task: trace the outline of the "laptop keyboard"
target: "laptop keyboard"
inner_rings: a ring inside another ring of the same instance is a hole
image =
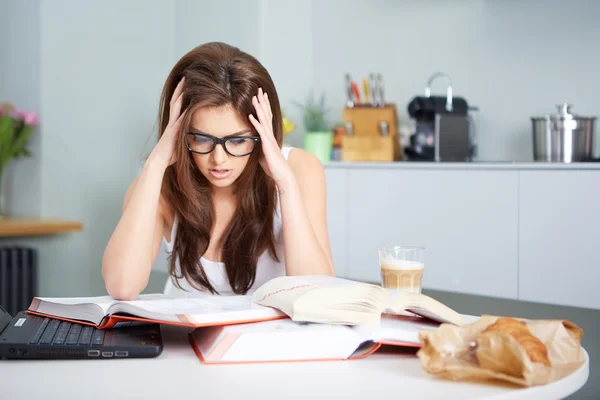
[[[105,332],[94,328],[94,327],[62,321],[56,319],[45,318],[36,333],[30,338],[30,344],[55,345],[94,345],[99,346],[103,344]]]

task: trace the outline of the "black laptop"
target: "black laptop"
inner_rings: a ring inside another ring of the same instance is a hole
[[[163,347],[160,326],[156,324],[141,324],[104,330],[100,330],[90,326],[27,314],[23,312],[18,313],[14,318],[0,306],[0,359],[99,359],[122,358],[147,358],[156,357],[161,354]]]

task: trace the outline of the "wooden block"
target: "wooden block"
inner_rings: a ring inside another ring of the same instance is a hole
[[[397,134],[389,136],[342,136],[342,161],[395,161],[400,159],[401,155],[399,142]]]
[[[389,104],[383,107],[359,106],[349,108],[345,107],[343,111],[343,121],[352,123],[353,132],[353,136],[380,136],[380,130],[379,125],[380,121],[387,121],[389,133],[390,136],[398,134],[397,126],[398,124],[395,104]]]

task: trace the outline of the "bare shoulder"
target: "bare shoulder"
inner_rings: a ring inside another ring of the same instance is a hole
[[[300,148],[294,148],[289,154],[288,163],[298,181],[303,181],[316,179],[320,180],[324,178],[324,170],[321,161],[314,155]]]

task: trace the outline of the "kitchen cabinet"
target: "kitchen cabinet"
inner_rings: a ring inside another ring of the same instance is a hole
[[[330,163],[325,165],[328,188],[328,224],[334,262],[339,277],[380,283],[377,248],[382,245],[421,245],[426,246],[424,288],[554,304],[600,309],[600,291],[596,286],[600,279],[600,246],[594,228],[600,226],[598,199],[600,195],[600,163]]]
[[[523,300],[600,309],[600,291],[598,287],[600,280],[600,241],[598,237],[598,227],[600,227],[600,208],[598,200],[600,192],[600,171],[522,171],[520,175],[519,194],[519,298]]]
[[[426,247],[425,260],[424,288],[518,299],[518,279],[517,228],[518,170],[411,170],[392,168],[366,169],[348,168],[345,183],[347,187],[347,220],[345,224],[347,243],[346,269],[345,276],[351,279],[380,282],[377,248],[382,245],[420,245]],[[331,236],[343,230],[330,224]]]
[[[325,174],[327,186],[327,220],[330,245],[334,265],[338,276],[345,276],[347,273],[347,261],[346,257],[347,251],[347,192],[348,188],[347,183],[347,170],[343,169],[326,169]]]

